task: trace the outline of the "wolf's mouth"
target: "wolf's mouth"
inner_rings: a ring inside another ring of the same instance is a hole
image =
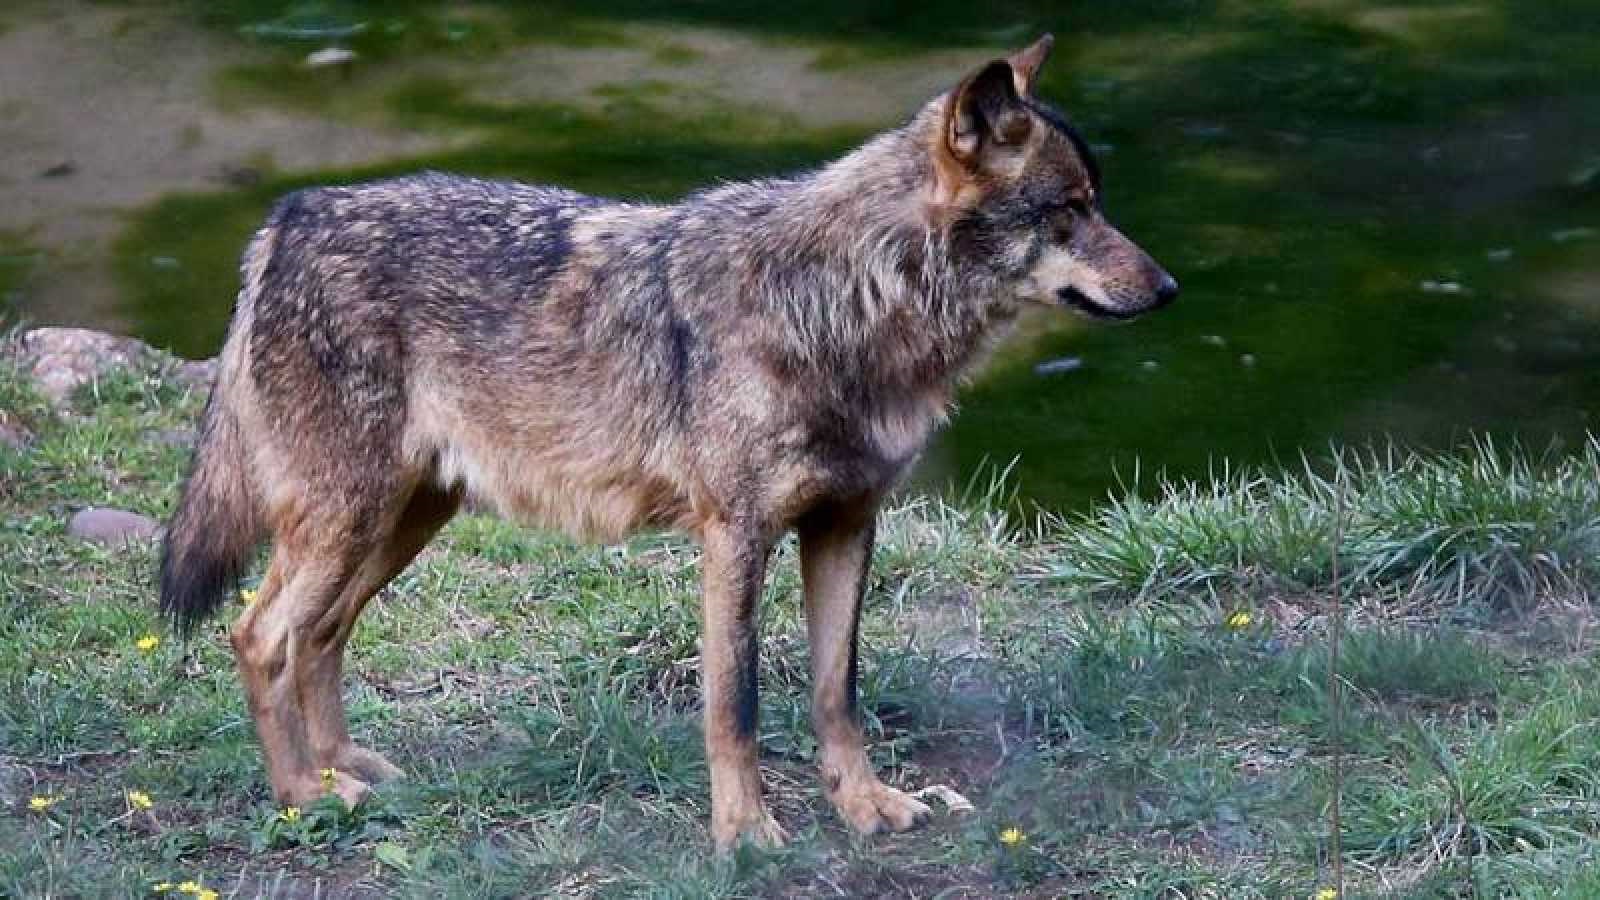
[[[1075,287],[1068,286],[1058,290],[1058,298],[1062,304],[1091,318],[1110,320],[1125,321],[1136,317],[1144,310],[1133,310],[1113,308],[1097,303]]]

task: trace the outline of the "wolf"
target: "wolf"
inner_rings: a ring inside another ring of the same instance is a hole
[[[343,652],[358,614],[466,502],[586,540],[614,541],[640,529],[678,529],[701,544],[702,687],[714,846],[780,845],[787,836],[763,803],[757,744],[757,606],[772,548],[788,531],[798,532],[821,784],[840,817],[859,833],[908,829],[929,816],[928,806],[880,781],[866,755],[856,696],[858,622],[879,505],[949,413],[955,390],[1027,305],[1047,304],[1103,319],[1128,319],[1172,301],[1178,284],[1104,217],[1098,165],[1083,138],[1033,90],[1052,43],[1048,34],[1029,47],[986,63],[896,127],[810,174],[712,187],[670,206],[623,202],[546,187],[429,173],[352,186],[305,189],[279,200],[242,255],[242,281],[191,470],[167,532],[160,570],[161,606],[185,635],[220,607],[262,541],[272,545],[256,598],[229,632],[275,797],[299,805],[332,791],[351,804],[400,769],[350,738],[340,693]]]

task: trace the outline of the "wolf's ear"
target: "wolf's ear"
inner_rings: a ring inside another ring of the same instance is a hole
[[[1011,55],[1006,59],[1012,69],[1016,91],[1023,96],[1032,96],[1039,71],[1047,60],[1053,47],[1054,39],[1052,34],[1046,33],[1030,46]]]
[[[994,60],[965,80],[949,95],[942,123],[942,150],[951,160],[969,171],[983,170],[997,154],[1012,152],[1025,141],[1032,127],[1032,120],[1017,91],[1017,79],[1011,63],[1005,60]]]

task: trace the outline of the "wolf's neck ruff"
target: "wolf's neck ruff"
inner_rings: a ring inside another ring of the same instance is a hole
[[[822,378],[847,377],[859,388],[904,391],[945,389],[969,371],[1017,313],[1017,301],[1005,294],[994,270],[980,265],[961,265],[951,255],[953,221],[929,206],[933,177],[925,149],[939,121],[937,101],[901,128],[885,133],[837,161],[809,175],[789,180],[730,185],[689,198],[685,205],[713,212],[724,205],[763,204],[769,210],[753,228],[728,238],[745,255],[760,308],[783,323],[788,354]]]

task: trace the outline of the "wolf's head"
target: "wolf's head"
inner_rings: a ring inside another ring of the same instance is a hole
[[[951,250],[961,265],[981,267],[1007,291],[1024,300],[1063,305],[1096,318],[1128,319],[1171,302],[1179,292],[1177,282],[1152,258],[1109,223],[1102,208],[1100,173],[1088,146],[1060,114],[1033,96],[1038,71],[1049,54],[1053,39],[1047,35],[1028,48],[981,67],[942,99],[932,140],[933,210],[948,223]]]

